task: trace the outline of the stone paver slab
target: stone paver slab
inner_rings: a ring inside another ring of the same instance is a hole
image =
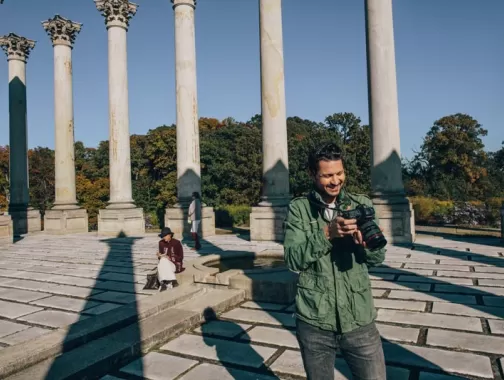
[[[405,266],[405,270],[411,269],[426,270],[430,270],[432,273],[432,270],[448,270],[455,271],[469,272],[470,270],[469,266],[460,266],[454,267],[450,265],[432,264],[423,264],[407,263]]]
[[[462,304],[476,304],[477,302],[474,296],[467,295],[463,295],[440,293],[424,293],[412,291],[408,291],[392,290],[387,298],[394,299],[415,300],[419,301],[444,302],[452,302]]]
[[[447,372],[484,377],[489,378],[493,378],[493,373],[489,357],[474,354],[442,350],[438,349],[401,344],[384,343],[384,351],[387,362],[405,365],[411,365],[417,367],[437,370],[441,369]]]
[[[475,272],[491,273],[495,273],[504,274],[504,267],[486,266],[479,266],[475,267]]]
[[[421,372],[419,376],[419,380],[462,380],[467,379],[462,377],[446,375],[431,373],[425,372]]]
[[[213,335],[225,337],[230,338],[243,334],[247,329],[252,326],[249,324],[245,324],[226,321],[212,321],[202,325],[193,331],[207,335]]]
[[[504,354],[504,337],[500,337],[477,334],[466,333],[443,330],[435,329],[429,329],[427,336],[427,344],[440,347],[460,349],[470,351],[484,352],[496,354]]]
[[[79,314],[60,311],[50,310],[45,310],[23,317],[19,318],[19,320],[35,324],[57,328],[73,324],[81,320],[87,319],[88,317],[79,315]]]
[[[18,289],[6,288],[0,288],[0,299],[15,301],[20,302],[29,302],[45,298],[52,295],[48,293],[43,293],[37,292]]]
[[[388,340],[409,342],[416,343],[419,335],[420,329],[416,328],[404,327],[383,324],[377,323],[376,325],[382,337]]]
[[[436,276],[428,277],[423,277],[407,275],[400,275],[397,281],[410,282],[432,283],[439,284],[444,284],[467,285],[473,285],[473,281],[469,278],[441,277]],[[456,272],[460,275],[463,275],[459,272]]]
[[[470,272],[463,275],[468,278],[489,279],[504,279],[504,274],[487,273],[483,272]],[[461,276],[460,272],[450,271],[438,271],[438,276],[455,277],[461,277]]]
[[[137,295],[130,293],[124,293],[109,291],[102,293],[89,297],[93,300],[116,303],[125,304],[140,300],[142,296]]]
[[[372,291],[372,296],[375,297],[382,297],[387,291],[388,290],[382,289],[371,289]]]
[[[504,287],[504,279],[480,279],[479,281],[478,279],[478,284],[482,286],[489,286],[500,287]]]
[[[133,375],[150,380],[170,380],[174,379],[198,363],[197,361],[155,352],[151,352],[140,359],[134,361],[121,369],[121,372]]]
[[[282,310],[286,308],[286,305],[282,304],[275,304],[273,303],[259,302],[248,301],[241,305],[241,307],[248,308],[265,310],[278,311]]]
[[[397,300],[387,299],[375,299],[374,304],[376,308],[397,309],[401,310],[424,311],[426,307],[426,302],[410,301]]]
[[[305,377],[306,375],[303,365],[300,352],[291,350],[287,350],[279,356],[273,363],[270,368],[276,373],[292,375]],[[338,357],[335,362],[334,380],[351,380],[351,374],[349,368],[344,360]],[[409,376],[409,371],[405,369],[387,366],[387,378],[397,380],[408,380]]]
[[[502,320],[490,320],[488,321],[490,328],[490,330],[492,334],[503,334],[504,336],[504,321]]]
[[[260,310],[249,310],[237,308],[221,315],[225,318],[248,322],[257,323],[261,323],[275,325],[282,325],[288,327],[295,327],[295,318],[293,318],[292,314],[273,312],[268,312]]]
[[[483,303],[487,306],[491,306],[504,307],[504,297],[482,297],[483,299]]]
[[[504,288],[493,287],[473,286],[468,286],[446,285],[441,285],[435,284],[435,292],[459,293],[466,294],[477,294],[487,296],[495,295],[498,296],[504,296]]]
[[[255,373],[245,371],[206,363],[202,363],[181,377],[180,380],[238,380],[273,380],[278,379],[275,377],[255,374]]]
[[[471,306],[438,302],[434,302],[432,312],[437,313],[468,316],[475,317],[480,317],[494,319],[504,318],[504,308],[483,306],[477,305],[471,305]]]
[[[421,276],[429,276],[433,274],[433,269],[426,269],[406,268],[399,268],[377,267],[373,267],[369,269],[369,273],[371,274],[384,273],[404,275],[411,274],[415,274]],[[418,264],[409,264],[412,265],[420,265]]]
[[[32,302],[31,304],[46,307],[65,310],[76,312],[79,312],[86,309],[100,305],[100,303],[88,300],[78,299],[66,297],[58,296],[52,296],[44,299]]]
[[[263,343],[280,346],[299,349],[299,344],[298,344],[295,331],[292,331],[280,328],[275,328],[260,326],[258,326],[247,332],[247,334],[241,339],[248,340],[254,342]]]
[[[372,288],[384,289],[405,290],[412,290],[429,291],[431,286],[430,284],[421,283],[407,282],[400,282],[402,283],[397,282],[379,281],[371,280],[371,284]]]
[[[482,328],[480,320],[478,318],[457,316],[452,316],[440,314],[434,314],[397,310],[379,309],[377,319],[378,321],[399,323],[403,324],[424,326],[439,327],[450,329],[454,329],[470,331],[482,332]]]
[[[171,351],[178,354],[182,354],[219,361],[225,363],[229,363],[249,367],[258,368],[277,351],[276,349],[252,344],[234,342],[215,338],[184,334],[165,345],[161,347],[161,350]]]
[[[0,320],[0,337],[3,337],[8,336],[17,332],[28,329],[30,326],[25,325],[4,320]]]
[[[38,311],[43,310],[43,308],[25,305],[23,304],[4,301],[0,301],[0,316],[7,318],[14,319],[26,315],[31,314]]]
[[[82,314],[91,315],[97,315],[102,314],[109,311],[122,306],[122,305],[107,303],[102,303],[98,306],[97,306],[87,309],[82,312]]]
[[[0,342],[7,344],[12,345],[18,344],[26,341],[34,339],[49,332],[54,331],[37,327],[30,327],[25,330],[0,338]]]

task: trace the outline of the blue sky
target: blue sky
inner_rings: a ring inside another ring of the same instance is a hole
[[[394,0],[394,13],[402,156],[411,157],[435,119],[457,112],[467,113],[476,118],[490,132],[484,141],[488,150],[498,150],[504,138],[503,118],[504,102],[504,0]],[[367,124],[368,117],[363,0],[283,0],[283,16],[287,114],[318,121],[335,112],[354,112]],[[107,36],[103,18],[96,9],[92,0],[6,0],[0,7],[0,35],[12,32],[38,41],[27,65],[29,147],[54,145],[53,86],[53,48],[40,22],[57,14],[84,24],[73,50],[75,137],[91,147],[108,138]],[[199,111],[200,116],[223,118],[231,116],[244,122],[260,111],[260,81],[258,0],[199,0],[196,12],[196,35]],[[128,33],[129,96],[130,102],[130,133],[141,134],[158,125],[175,123],[174,24],[170,0],[136,0],[140,6]],[[8,143],[8,62],[4,55],[0,60],[0,146]]]

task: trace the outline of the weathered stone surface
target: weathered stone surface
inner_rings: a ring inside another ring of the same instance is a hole
[[[488,321],[490,328],[491,332],[494,334],[500,334],[504,335],[504,321],[502,320],[491,320],[489,321]]]
[[[372,289],[372,293],[373,297],[382,297],[387,291],[388,290],[382,289]]]
[[[483,303],[487,306],[491,306],[504,307],[504,297],[482,297],[483,299]]]
[[[291,314],[282,313],[274,312],[267,312],[260,310],[255,310],[235,309],[223,314],[222,317],[225,318],[248,322],[257,322],[266,324],[277,325],[282,325],[288,327],[295,327],[295,320]]]
[[[171,351],[178,354],[182,354],[214,360],[218,360],[224,363],[230,363],[249,367],[258,368],[270,357],[275,353],[276,349],[254,345],[255,344],[240,343],[208,337],[197,336],[184,334],[165,345],[161,347],[161,350]]]
[[[466,295],[449,294],[429,293],[424,293],[412,291],[408,291],[392,290],[387,298],[395,299],[412,300],[422,301],[441,302],[451,302],[463,304],[476,304],[476,299],[474,296]]]
[[[486,273],[493,273],[504,274],[504,267],[486,266],[476,266],[475,268],[475,272]]]
[[[153,380],[169,380],[174,379],[198,363],[197,361],[154,352],[152,352],[122,368],[121,372]]]
[[[258,309],[264,310],[279,311],[285,308],[285,304],[278,304],[262,302],[258,302],[248,301],[241,305],[241,307],[247,308]]]
[[[479,285],[484,286],[489,286],[504,287],[504,279],[480,279],[482,280],[478,280]]]
[[[29,326],[21,324],[3,320],[0,320],[0,337],[4,337],[29,328]]]
[[[416,328],[402,327],[396,326],[377,323],[377,327],[382,337],[388,340],[400,341],[416,343],[417,342],[420,329]]]
[[[430,272],[432,272],[432,270],[439,270],[437,271],[445,270],[456,271],[469,272],[470,270],[469,266],[457,266],[455,267],[450,265],[432,264],[406,263],[404,270],[412,269],[423,270],[427,270]],[[431,276],[433,274],[431,273],[430,273]]]
[[[11,345],[13,345],[27,341],[31,340],[47,333],[51,332],[53,330],[49,330],[37,327],[29,327],[29,328],[13,334],[0,338],[0,342]]]
[[[44,309],[38,307],[30,306],[12,302],[0,301],[0,316],[3,317],[13,319],[39,311]]]
[[[252,325],[246,324],[238,324],[233,322],[225,321],[217,321],[219,320],[206,323],[194,330],[196,332],[201,333],[207,335],[213,335],[226,337],[231,338],[244,333]]]
[[[425,372],[421,372],[419,376],[419,380],[463,380],[466,379],[461,377],[455,376],[446,375],[431,373]]]
[[[40,306],[77,312],[94,307],[100,305],[100,303],[92,301],[59,296],[54,296],[33,302],[31,304]]]
[[[438,292],[459,293],[466,294],[477,294],[486,296],[491,295],[504,296],[504,288],[489,287],[477,286],[469,286],[471,287],[466,286],[448,285],[439,285],[435,284],[435,291]]]
[[[491,273],[477,272],[469,272],[471,273],[466,273],[464,276],[468,278],[489,279],[499,279],[503,280],[504,278],[504,274]],[[438,271],[438,276],[453,277],[461,277],[461,276],[459,272],[451,271]]]
[[[441,369],[448,372],[454,372],[463,374],[491,378],[493,378],[493,373],[489,357],[468,353],[456,352],[396,343],[397,344],[384,343],[384,351],[387,362],[437,370]]]
[[[280,346],[299,349],[299,345],[296,336],[296,332],[294,331],[278,328],[272,328],[268,327],[258,326],[247,332],[248,333],[241,338],[247,340],[254,342],[265,343]]]
[[[219,366],[207,363],[202,363],[181,377],[180,380],[237,380],[235,379],[244,380],[273,380],[277,378],[275,377],[260,375],[250,372],[224,367],[226,366]]]
[[[380,309],[378,312],[377,321],[392,322],[404,324],[425,326],[440,327],[451,329],[482,332],[482,327],[479,319],[475,318],[437,314],[423,313],[407,311]]]
[[[426,307],[426,302],[408,301],[399,300],[385,299],[375,299],[374,304],[376,308],[395,309],[403,310],[420,311],[424,311]]]
[[[409,282],[433,283],[442,284],[447,283],[445,284],[468,285],[473,285],[472,279],[468,278],[442,277],[434,277],[436,276],[428,277],[424,277],[405,275],[401,275],[403,276],[399,276],[398,281]],[[462,276],[461,272],[455,272],[460,274]]]
[[[405,290],[411,290],[430,291],[430,284],[419,283],[409,282],[395,282],[379,281],[371,280],[371,284],[372,288],[384,289]]]
[[[91,296],[90,298],[94,300],[106,302],[120,303],[123,304],[129,303],[140,300],[146,296],[139,296],[134,294],[114,292],[112,291],[108,291],[106,292]]]
[[[98,315],[117,308],[121,306],[121,305],[114,304],[108,303],[102,303],[98,306],[96,306],[85,310],[81,313],[88,315]]]
[[[427,344],[440,347],[460,349],[469,351],[486,352],[496,354],[504,354],[504,337],[499,337],[477,334],[466,333],[443,330],[435,329],[429,329],[427,337]]]
[[[477,305],[473,305],[469,306],[449,303],[442,303],[434,302],[432,313],[438,313],[454,315],[461,315],[475,317],[480,317],[494,319],[504,318],[504,308],[483,306]]]
[[[86,319],[88,317],[73,313],[69,313],[61,311],[48,310],[44,310],[18,319],[27,322],[51,327],[56,328],[61,327],[72,324],[78,321]]]

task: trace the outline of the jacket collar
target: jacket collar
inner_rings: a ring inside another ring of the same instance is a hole
[[[324,211],[328,204],[324,202],[321,195],[318,190],[315,188],[309,192],[308,197],[309,202],[316,206],[323,219],[325,219]],[[340,209],[345,209],[352,203],[347,193],[344,188],[342,188],[336,199],[336,207]]]

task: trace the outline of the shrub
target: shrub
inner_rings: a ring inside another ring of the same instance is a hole
[[[499,227],[501,222],[500,211],[501,206],[504,201],[504,198],[500,198],[496,197],[494,198],[490,198],[485,202],[486,204],[486,215],[487,223],[492,226],[497,227]]]
[[[249,225],[249,219],[251,211],[251,207],[246,205],[226,205],[215,208],[215,212],[216,222],[216,227],[228,227]]]
[[[420,197],[411,197],[410,200],[413,206],[415,213],[415,221],[421,223],[451,223],[451,215],[455,206],[452,201],[441,201],[434,198]]]
[[[473,226],[486,224],[486,208],[483,202],[462,202],[456,204],[452,213],[452,223],[462,225],[469,225]]]
[[[156,212],[149,212],[145,214],[145,228],[148,229],[157,229],[159,228],[159,224],[158,217]]]

